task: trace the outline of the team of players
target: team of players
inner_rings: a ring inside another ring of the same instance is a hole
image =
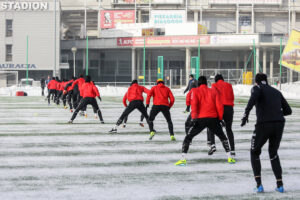
[[[228,163],[235,163],[235,151],[234,136],[232,130],[234,98],[233,90],[231,84],[225,82],[221,74],[215,75],[215,82],[210,89],[207,85],[207,81],[206,77],[202,76],[196,81],[191,74],[188,86],[185,92],[189,91],[186,98],[187,111],[192,111],[185,123],[186,136],[182,145],[182,159],[175,163],[175,165],[186,165],[186,156],[193,138],[207,127],[207,133],[208,143],[210,147],[208,154],[211,155],[216,151],[215,142],[215,135],[219,138],[228,157]],[[251,143],[251,162],[255,179],[257,183],[256,192],[264,192],[261,179],[261,166],[259,157],[261,153],[261,149],[265,143],[269,140],[269,152],[272,169],[276,178],[277,184],[276,191],[283,192],[282,170],[277,152],[279,148],[285,121],[284,116],[292,114],[291,109],[287,102],[279,91],[268,85],[266,74],[257,74],[255,80],[256,84],[251,91],[251,96],[245,111],[241,126],[244,126],[248,121],[249,114],[254,105],[256,106],[257,121]],[[158,113],[162,112],[168,124],[171,141],[175,141],[175,139],[171,117],[170,110],[174,103],[175,99],[170,89],[164,85],[164,81],[158,78],[157,85],[149,90],[142,86],[138,85],[137,80],[133,80],[123,99],[123,103],[126,108],[118,120],[115,126],[109,133],[116,133],[117,129],[133,110],[138,109],[142,115],[141,119],[145,118],[150,130],[150,135],[149,139],[152,140],[156,132],[154,129],[154,120]],[[67,82],[61,82],[53,78],[48,85],[48,102],[50,105],[50,98],[52,93],[54,96],[54,100],[58,105],[61,94],[66,109],[66,96],[72,113],[71,98],[76,109],[69,123],[71,124],[80,110],[85,111],[88,104],[92,105],[94,112],[98,114],[101,123],[104,123],[101,112],[95,98],[97,97],[101,100],[99,92],[89,76],[84,79],[82,75],[79,79],[74,78]],[[153,104],[149,116],[146,109],[149,108],[151,96],[153,99]],[[146,107],[144,103],[143,93],[147,94]],[[227,137],[223,131],[222,126],[225,126]]]

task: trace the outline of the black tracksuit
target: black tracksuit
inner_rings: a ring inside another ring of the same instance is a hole
[[[151,133],[153,130],[154,132],[154,126],[153,122],[155,118],[159,112],[162,112],[168,124],[168,126],[169,132],[171,136],[174,135],[172,119],[171,121],[170,107],[169,106],[161,105],[153,105],[151,111],[150,110],[149,124]]]
[[[251,161],[253,172],[257,182],[257,186],[261,184],[261,166],[260,159],[261,149],[265,143],[269,140],[269,148],[268,150],[273,172],[277,180],[277,185],[279,188],[282,184],[282,171],[278,154],[277,154],[282,136],[284,128],[285,120],[284,116],[289,115],[293,112],[292,111],[289,105],[283,96],[279,91],[272,87],[266,84],[260,84],[253,87],[251,91],[251,96],[247,105],[244,116],[248,118],[250,112],[254,105],[256,106],[256,112],[257,120],[251,142]]]
[[[93,107],[93,109],[97,111],[100,121],[102,122],[103,120],[102,114],[97,103],[96,99],[92,97],[86,97],[85,99],[84,97],[79,105],[76,109],[72,116],[71,120],[73,121],[76,117],[78,113],[81,109],[85,107],[89,104]]]
[[[50,97],[52,94],[52,98],[54,95],[54,99],[56,99],[57,93],[58,92],[54,89],[49,89],[49,92],[47,97],[48,99],[48,104],[50,104]]]
[[[118,126],[122,123],[126,116],[127,118],[128,116],[133,110],[138,109],[146,119],[148,124],[149,117],[147,113],[146,106],[145,108],[144,104],[142,100],[134,100],[130,102],[128,106],[127,106],[122,114],[118,120],[116,124]]]
[[[40,80],[41,86],[41,95],[44,96],[45,80],[43,78]]]
[[[232,106],[224,105],[224,110],[223,119],[225,123],[226,132],[229,142],[231,150],[231,151],[235,151],[234,134],[233,136],[232,126],[234,111]],[[211,130],[209,129],[207,129],[208,138],[211,145],[215,145],[215,136]]]
[[[207,128],[211,129],[213,133],[214,133],[218,136],[221,141],[226,152],[228,152],[230,151],[228,142],[227,138],[224,133],[220,124],[219,119],[215,118],[201,118],[193,120],[193,124],[191,129],[190,129],[183,142],[182,151],[182,153],[187,153],[189,148],[189,146],[193,138],[206,128]]]

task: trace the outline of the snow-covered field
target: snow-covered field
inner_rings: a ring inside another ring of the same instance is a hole
[[[235,135],[237,158],[237,163],[233,165],[227,164],[224,151],[219,141],[217,141],[217,152],[212,156],[207,156],[206,136],[204,132],[195,138],[188,154],[188,165],[184,167],[178,167],[173,165],[181,156],[181,147],[184,136],[184,124],[187,114],[182,114],[185,107],[185,98],[177,96],[175,106],[171,111],[177,142],[171,142],[169,136],[166,122],[160,113],[155,122],[155,127],[158,132],[152,141],[148,140],[148,129],[139,127],[137,123],[141,115],[136,111],[129,116],[127,128],[119,128],[117,134],[109,135],[108,131],[112,128],[123,109],[120,97],[104,97],[100,104],[106,124],[102,125],[95,119],[90,106],[88,110],[88,118],[78,116],[72,125],[65,123],[72,117],[70,112],[54,105],[48,106],[43,97],[0,97],[0,200],[18,199],[22,200],[33,199],[68,199],[72,200],[107,199],[300,199],[300,100],[289,100],[293,110],[293,115],[287,118],[285,131],[279,153],[283,169],[283,177],[286,193],[280,194],[274,192],[275,184],[275,179],[271,170],[266,145],[261,156],[262,164],[262,178],[266,193],[257,195],[251,192],[255,184],[250,163],[250,140],[254,126],[254,111],[252,111],[250,123],[243,128],[239,126],[247,98],[240,97],[236,99],[235,114],[233,128]]]

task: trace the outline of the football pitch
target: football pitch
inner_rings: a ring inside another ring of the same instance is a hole
[[[175,162],[181,158],[181,149],[184,136],[184,123],[187,117],[184,97],[175,97],[175,104],[171,111],[176,141],[171,143],[166,122],[162,114],[158,115],[154,123],[157,133],[152,141],[148,141],[149,133],[147,124],[144,128],[139,126],[140,113],[136,111],[130,114],[126,128],[119,126],[117,134],[108,134],[109,130],[113,127],[124,109],[121,97],[102,97],[103,101],[99,103],[105,123],[101,125],[95,117],[89,105],[87,118],[78,115],[73,124],[66,124],[71,117],[71,112],[53,104],[49,106],[43,97],[0,97],[0,199],[4,200],[19,199],[68,199],[72,200],[121,199],[173,199],[177,200],[182,199],[300,199],[300,100],[288,100],[294,113],[287,117],[285,129],[279,152],[283,171],[283,181],[287,193],[280,194],[273,191],[276,185],[275,178],[272,172],[266,144],[261,154],[262,168],[262,180],[265,190],[265,194],[256,194],[252,192],[255,185],[250,160],[250,142],[255,122],[255,107],[251,113],[249,123],[244,127],[240,127],[241,120],[248,98],[240,97],[235,100],[233,129],[236,145],[236,164],[228,164],[226,155],[218,138],[216,138],[217,151],[211,156],[207,155],[208,148],[206,144],[206,130],[194,138],[188,154],[186,167],[174,166]]]

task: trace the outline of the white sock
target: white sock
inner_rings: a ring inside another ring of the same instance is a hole
[[[187,154],[186,153],[182,153],[182,160],[186,160],[186,156]]]

